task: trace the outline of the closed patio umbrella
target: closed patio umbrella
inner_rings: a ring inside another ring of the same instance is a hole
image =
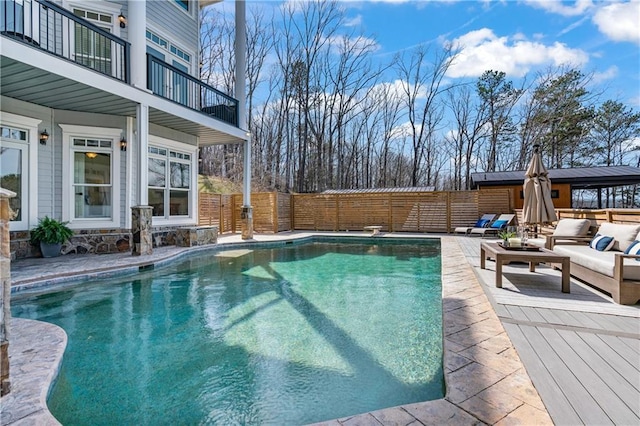
[[[525,174],[525,178],[523,187],[524,191],[523,218],[525,223],[535,225],[552,222],[557,220],[551,196],[551,182],[548,177],[548,173],[542,162],[539,150],[539,145],[534,145],[534,151],[532,159]]]

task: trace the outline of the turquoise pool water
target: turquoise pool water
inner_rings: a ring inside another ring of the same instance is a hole
[[[443,397],[440,240],[406,242],[392,241],[375,244],[320,242],[259,249],[239,249],[194,256],[165,267],[131,276],[94,281],[53,293],[13,300],[13,316],[49,321],[64,328],[70,338],[59,376],[48,401],[51,412],[65,425],[162,424],[254,424],[297,425],[331,419],[398,405]]]

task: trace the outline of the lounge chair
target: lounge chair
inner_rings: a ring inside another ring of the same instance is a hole
[[[492,235],[496,236],[500,231],[504,229],[511,224],[514,218],[515,218],[515,214],[502,214],[494,221],[487,227],[475,227],[470,230],[469,235],[478,235],[483,236]]]
[[[458,233],[462,233],[467,234],[474,228],[481,228],[488,227],[493,220],[496,216],[496,214],[485,214],[472,226],[458,227],[454,229],[454,234]]]

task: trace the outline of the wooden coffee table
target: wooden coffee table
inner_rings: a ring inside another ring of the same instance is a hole
[[[529,272],[535,272],[535,268],[538,263],[562,264],[562,292],[566,293],[570,293],[570,258],[567,256],[560,255],[541,247],[538,251],[522,250],[508,250],[499,245],[497,242],[482,242],[480,253],[480,265],[481,269],[485,269],[485,263],[487,258],[491,257],[495,259],[496,267],[496,275],[495,284],[497,288],[502,288],[502,264],[514,261],[526,262],[529,263]]]

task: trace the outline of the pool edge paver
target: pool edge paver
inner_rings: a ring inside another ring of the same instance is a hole
[[[11,339],[9,348],[11,388],[11,392],[0,399],[0,425],[22,424],[55,425],[61,425],[49,411],[46,402],[49,389],[56,378],[67,342],[67,336],[63,329],[55,325],[40,321],[25,319],[11,318]]]
[[[443,399],[415,403],[318,423],[316,425],[340,425],[441,424],[454,422],[458,424],[516,424],[534,415],[537,424],[553,424],[538,394],[527,375],[514,392],[509,392],[509,403],[490,402],[490,396],[501,395],[497,391],[520,375],[527,374],[518,356],[509,340],[509,347],[505,347],[508,337],[464,253],[454,237],[440,236],[442,252],[448,254],[441,259],[442,269],[443,324],[449,324],[447,319],[458,324],[449,330],[443,326],[444,354],[443,364],[447,393]],[[58,359],[51,359],[48,380],[41,382],[39,390],[46,415],[35,424],[59,424],[46,409],[46,396],[57,372],[66,344],[66,333]],[[12,358],[12,383],[21,382],[14,375],[14,356],[20,358],[20,346],[13,343],[9,347]],[[499,364],[507,352],[510,366],[505,372],[503,368],[490,368]],[[2,397],[2,425],[14,423],[20,419],[4,423],[4,412],[12,408]],[[293,235],[288,235],[272,241],[292,240]],[[163,253],[161,257],[165,261],[171,258],[171,254]],[[31,415],[43,416],[42,410],[36,410]],[[180,256],[186,250],[175,250],[175,256]],[[26,338],[21,344],[29,345]],[[472,381],[468,375],[472,371]],[[495,387],[496,392],[488,392]],[[496,338],[501,344],[495,344]]]

